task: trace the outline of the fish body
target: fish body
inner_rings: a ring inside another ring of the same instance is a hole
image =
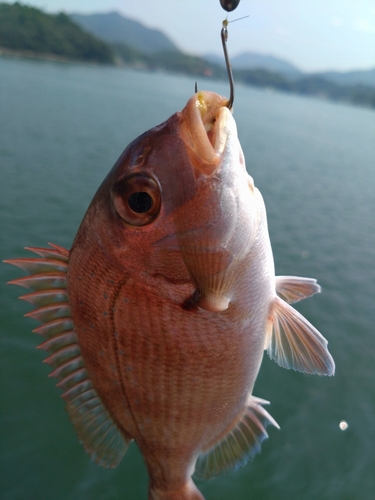
[[[334,366],[326,341],[312,325],[288,304],[320,291],[316,281],[308,278],[276,277],[263,200],[247,171],[234,120],[226,105],[226,99],[210,92],[199,92],[190,99],[183,111],[142,135],[127,147],[97,192],[82,222],[70,252],[53,245],[51,249],[33,249],[41,259],[16,259],[9,262],[29,271],[32,276],[12,281],[33,289],[33,293],[22,297],[39,307],[29,314],[45,323],[35,331],[48,338],[41,346],[51,353],[47,360],[54,368],[53,375],[59,378],[70,417],[83,444],[96,461],[106,466],[117,466],[131,440],[135,440],[145,460],[150,477],[149,498],[154,500],[203,499],[191,478],[195,470],[204,478],[245,462],[259,450],[268,424],[279,426],[263,407],[267,402],[253,396],[252,392],[265,349],[282,366],[310,373],[333,374]]]

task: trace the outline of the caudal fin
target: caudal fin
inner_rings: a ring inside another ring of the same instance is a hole
[[[156,488],[150,487],[149,493],[148,500],[205,500],[203,496],[198,489],[191,478],[184,486],[176,490],[171,491],[161,490]]]

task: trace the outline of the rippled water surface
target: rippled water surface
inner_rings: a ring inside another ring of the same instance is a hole
[[[309,376],[282,369],[265,356],[254,394],[271,401],[270,411],[282,430],[269,429],[270,439],[263,443],[262,453],[243,469],[198,484],[208,500],[371,500],[375,494],[375,331],[375,112],[328,102],[237,87],[234,113],[249,172],[265,198],[277,273],[316,277],[324,292],[298,305],[298,309],[326,336],[338,370],[334,378]],[[0,57],[0,259],[24,256],[23,246],[44,246],[50,241],[69,248],[93,194],[125,146],[139,134],[161,122],[183,107],[195,88],[191,78],[127,71],[122,69],[6,59]],[[1,499],[6,500],[145,500],[147,496],[147,474],[136,445],[132,445],[117,469],[105,470],[91,463],[75,435],[47,366],[42,364],[43,353],[34,349],[40,340],[31,331],[36,322],[21,316],[31,308],[16,299],[22,290],[4,284],[22,273],[4,264],[0,266],[1,314]],[[227,85],[201,80],[198,87],[227,94]],[[343,419],[349,426],[344,432],[338,426]]]

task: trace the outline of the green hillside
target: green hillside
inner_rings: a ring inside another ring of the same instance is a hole
[[[67,16],[62,13],[55,15],[48,15],[38,9],[21,4],[17,2],[13,4],[0,3],[0,48],[23,53],[32,53],[36,55],[51,55],[69,59],[105,63],[111,63],[113,59],[112,51],[104,42],[85,32]]]
[[[147,28],[139,22],[125,17],[116,12],[99,14],[90,14],[86,15],[80,14],[70,14],[71,19],[79,25],[86,31],[92,34],[106,42],[112,44],[123,44],[139,51],[145,54],[150,55],[160,52],[180,52],[177,46],[162,32],[156,29]]]

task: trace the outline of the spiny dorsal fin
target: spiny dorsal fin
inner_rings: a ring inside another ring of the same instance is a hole
[[[260,452],[262,441],[268,437],[266,427],[270,424],[279,429],[279,426],[269,413],[260,405],[265,404],[269,404],[269,402],[253,396],[250,396],[244,416],[225,437],[216,444],[209,450],[198,457],[195,475],[198,477],[207,479],[210,477],[218,475],[226,469],[237,468],[246,464],[255,454]]]
[[[36,291],[41,291],[43,290],[48,291],[57,289],[62,288],[67,288],[66,277],[66,272],[59,272],[51,273],[53,272],[46,274],[39,274],[28,276],[21,277],[10,281],[9,280],[8,284],[12,284],[24,287]],[[28,300],[24,296],[20,297],[24,300]],[[11,261],[3,261],[6,262],[11,263]]]
[[[325,375],[333,375],[335,370],[335,365],[333,359],[328,350],[327,346],[328,342],[313,325],[306,320],[300,313],[278,297],[276,297],[272,305],[271,318],[268,327],[268,332],[266,342],[266,348],[270,358],[275,360],[279,365],[285,368],[292,368],[295,370],[306,373]]]
[[[57,289],[41,290],[21,296],[19,298],[28,302],[39,308],[40,307],[50,305],[54,303],[67,302],[68,298],[66,289],[62,288],[61,290]]]
[[[278,296],[286,302],[289,303],[297,302],[312,295],[321,291],[321,289],[316,280],[312,278],[299,277],[291,276],[277,276],[275,279],[276,292]]]
[[[62,247],[49,243],[49,245],[53,248],[51,249],[47,248],[31,247],[25,247],[25,249],[33,252],[43,257],[50,258],[58,260],[62,260],[64,262],[68,262],[69,258],[69,251]]]
[[[5,260],[4,262],[14,265],[22,269],[32,275],[38,275],[42,274],[46,275],[50,272],[59,272],[66,273],[67,269],[67,263],[59,259],[45,258],[25,258],[13,259]]]
[[[51,248],[26,248],[41,256],[37,258],[15,259],[4,261],[28,271],[31,276],[15,279],[10,282],[33,290],[33,292],[21,297],[35,306],[35,310],[25,315],[40,320],[43,324],[33,331],[45,337],[44,342],[38,347],[47,351],[50,355],[44,360],[55,369],[50,375],[60,379],[57,385],[65,390],[62,396],[66,402],[66,408],[77,433],[86,450],[96,462],[105,467],[114,467],[119,463],[126,451],[129,441],[125,439],[104,406],[92,383],[86,370],[70,313],[67,293],[66,274],[69,256],[69,251],[56,245],[50,244]]]

